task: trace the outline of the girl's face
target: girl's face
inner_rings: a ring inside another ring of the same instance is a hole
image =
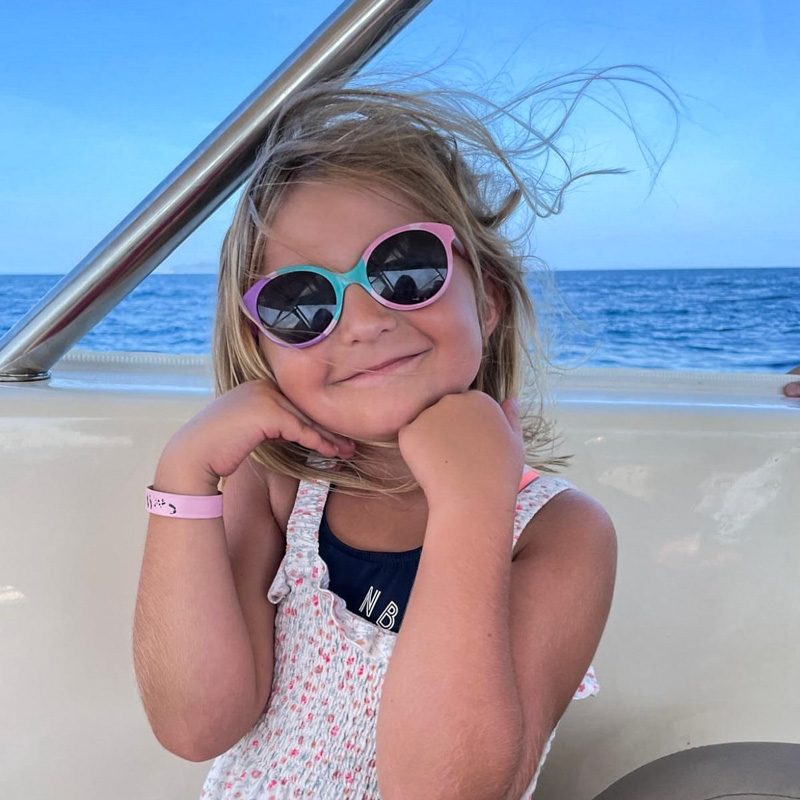
[[[327,429],[360,440],[393,441],[400,429],[445,395],[467,391],[478,371],[483,349],[475,294],[468,266],[454,250],[454,273],[443,295],[429,306],[409,311],[386,308],[374,300],[362,287],[353,284],[346,289],[341,316],[334,330],[318,344],[300,349],[277,345],[259,333],[259,346],[271,365],[281,391],[299,409]],[[357,262],[368,245],[384,232],[403,225],[427,220],[400,195],[382,188],[374,191],[352,184],[319,182],[299,184],[291,189],[275,217],[265,253],[264,275],[288,265],[304,264],[317,265],[338,272],[349,271]],[[498,320],[492,299],[485,329],[489,335]]]

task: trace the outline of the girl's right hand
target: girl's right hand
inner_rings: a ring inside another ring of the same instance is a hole
[[[161,459],[175,460],[206,477],[210,486],[216,488],[219,478],[231,475],[256,447],[266,440],[291,441],[327,457],[351,457],[356,447],[351,440],[324,429],[300,411],[268,380],[253,380],[241,384],[217,398],[176,432],[165,447]]]

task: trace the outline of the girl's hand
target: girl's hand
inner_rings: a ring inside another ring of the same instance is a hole
[[[255,380],[243,383],[216,399],[175,433],[165,448],[162,459],[177,463],[203,477],[215,489],[220,477],[230,476],[255,448],[266,440],[281,440],[295,442],[326,457],[351,456],[355,447],[352,441],[324,429],[300,411],[268,380]]]
[[[499,405],[486,394],[478,391],[447,395],[423,412],[412,422],[401,429],[398,436],[400,452],[425,494],[429,505],[451,502],[462,503],[466,500],[481,502],[489,493],[492,500],[514,502],[524,464],[524,448],[516,401],[507,398]]]

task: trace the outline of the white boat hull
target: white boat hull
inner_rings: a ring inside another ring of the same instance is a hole
[[[595,662],[602,689],[598,697],[573,704],[566,713],[536,794],[542,800],[588,800],[630,771],[661,756],[698,745],[740,741],[800,742],[800,726],[794,697],[800,659],[800,401],[782,397],[783,376],[582,369],[557,382],[558,417],[575,461],[564,475],[606,505],[617,526],[620,544],[618,584],[610,620]],[[131,627],[147,518],[143,498],[162,448],[174,431],[212,398],[207,360],[199,357],[74,352],[57,365],[49,382],[0,384],[0,474],[3,496],[0,536],[0,796],[68,800],[109,797],[119,800],[173,800],[198,796],[207,765],[185,762],[163,750],[153,737],[138,698],[131,659]]]

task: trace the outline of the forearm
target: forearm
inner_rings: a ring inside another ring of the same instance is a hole
[[[234,585],[222,518],[194,520],[150,516],[134,620],[134,662],[141,696],[153,731],[165,747],[186,758],[201,759],[234,743],[245,730],[256,701],[255,665],[253,651]],[[153,485],[161,491],[188,494],[210,493],[209,487],[195,476],[160,465]]]
[[[461,800],[497,800],[506,796],[522,758],[523,722],[513,668],[509,632],[509,600],[513,511],[484,506],[479,511],[463,509],[431,514],[417,576],[383,686],[377,729],[377,768],[382,797],[386,800],[431,800],[457,797]]]

